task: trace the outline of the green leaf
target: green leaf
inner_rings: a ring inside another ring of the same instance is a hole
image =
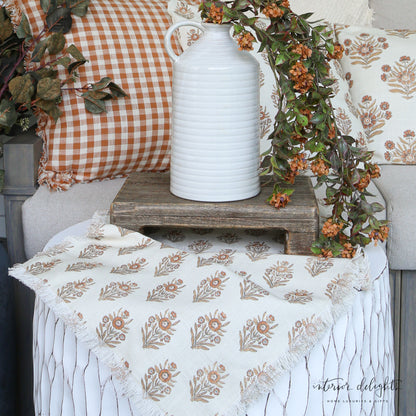
[[[90,4],[90,0],[69,0],[67,4],[73,14],[79,17],[83,17],[87,14],[89,5]]]
[[[63,49],[65,45],[66,41],[64,36],[62,33],[58,32],[53,34],[47,38],[47,47],[50,54],[53,55],[60,53]]]
[[[19,39],[28,39],[32,37],[31,29],[29,23],[29,22],[25,14],[22,14],[22,17],[19,25],[16,30],[16,34]]]
[[[128,95],[123,89],[113,82],[111,82],[108,86],[113,96],[117,98],[128,97]]]
[[[88,61],[82,54],[77,47],[73,44],[71,44],[66,50],[72,57],[78,61],[82,61],[86,62]]]
[[[42,40],[36,45],[32,54],[31,62],[40,62],[47,48],[47,44],[46,40]]]
[[[372,209],[374,213],[379,212],[385,211],[383,210],[385,209],[384,206],[382,204],[375,202],[371,204]]]
[[[66,56],[60,58],[52,64],[53,66],[57,65],[61,65],[67,69],[71,62],[71,58],[70,58]]]
[[[111,80],[112,79],[108,77],[104,77],[98,82],[94,84],[92,84],[92,88],[94,92],[95,91],[101,90],[105,88],[110,84]]]
[[[42,9],[44,12],[44,13],[49,14],[55,11],[57,7],[57,0],[40,0],[40,4]]]
[[[85,61],[77,61],[72,63],[67,67],[67,69],[69,74],[71,74],[79,67],[85,64],[87,62]]]
[[[61,83],[59,79],[43,78],[38,82],[37,89],[37,97],[47,101],[56,100],[61,94]]]
[[[13,26],[11,22],[8,18],[6,18],[4,14],[3,9],[1,9],[0,16],[0,41],[2,42],[8,38],[13,34]]]
[[[306,127],[309,123],[308,117],[304,116],[305,115],[298,114],[296,117],[297,122],[302,126]]]
[[[55,122],[60,118],[61,112],[58,107],[54,101],[46,100],[40,100],[36,102],[36,106],[47,113],[49,116],[53,118]]]
[[[106,111],[105,105],[104,101],[95,99],[91,97],[90,93],[89,91],[81,95],[84,97],[84,102],[86,110],[94,114],[99,114]]]
[[[14,103],[9,100],[5,99],[3,99],[0,103],[0,126],[2,126],[8,129],[12,127],[16,122],[18,117],[18,115],[15,109]]]
[[[14,101],[17,103],[27,103],[31,101],[34,91],[34,87],[32,83],[31,75],[25,75],[23,76],[18,76],[10,80],[9,85],[9,89]]]
[[[72,26],[72,20],[71,13],[70,9],[64,7],[60,7],[55,10],[51,13],[48,14],[46,18],[46,22],[50,32],[55,32],[68,33]]]

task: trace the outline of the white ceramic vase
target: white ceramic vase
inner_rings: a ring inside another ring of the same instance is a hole
[[[173,61],[173,93],[170,189],[173,194],[186,199],[209,202],[219,202],[241,200],[255,196],[260,191],[259,170],[260,157],[259,142],[260,138],[259,119],[259,63],[249,52],[239,50],[230,33],[231,25],[203,24],[191,22],[180,22],[170,27],[166,34],[165,43],[166,50]],[[199,27],[203,33],[200,39],[179,56],[174,53],[171,43],[171,35],[179,26],[188,25]]]

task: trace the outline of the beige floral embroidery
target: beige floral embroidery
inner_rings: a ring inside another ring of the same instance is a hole
[[[302,319],[297,321],[292,328],[288,333],[289,345],[289,349],[294,350],[301,349],[305,347],[305,345],[310,345],[313,340],[321,330],[325,328],[325,326],[321,318],[317,318],[314,313],[311,317]]]
[[[92,278],[84,278],[81,280],[69,282],[64,285],[59,289],[57,289],[57,296],[64,300],[65,303],[69,303],[72,301],[77,299],[83,295],[95,283]]]
[[[293,264],[289,264],[288,261],[277,261],[276,265],[266,269],[263,279],[266,281],[270,288],[274,288],[280,286],[286,285],[293,277]]]
[[[232,264],[233,260],[233,255],[235,254],[236,250],[228,249],[222,249],[219,253],[207,259],[202,258],[198,257],[197,263],[197,267],[207,266],[210,265],[214,264],[227,265]]]
[[[312,277],[315,277],[322,273],[326,272],[327,271],[333,267],[333,261],[329,258],[325,258],[316,257],[312,258],[308,258],[306,261],[305,269],[309,272]]]
[[[347,278],[343,277],[339,275],[338,278],[331,280],[331,282],[327,284],[327,288],[325,294],[327,296],[330,298],[333,304],[337,304],[342,303],[346,292],[348,290],[351,288],[351,281]]]
[[[388,83],[390,92],[401,94],[404,99],[412,99],[416,91],[416,66],[415,59],[412,59],[408,56],[403,56],[398,60],[392,68],[390,65],[382,65],[382,71],[381,80]]]
[[[213,244],[207,240],[196,240],[198,241],[193,241],[192,243],[188,245],[188,248],[196,254],[199,254],[209,249],[213,246]]]
[[[145,324],[141,329],[142,337],[142,344],[143,348],[155,349],[159,349],[159,347],[163,346],[170,342],[172,336],[176,330],[175,326],[181,321],[179,320],[175,320],[177,316],[175,311],[166,310],[164,313],[161,313],[150,316]]]
[[[270,376],[267,373],[266,369],[268,365],[266,361],[262,366],[258,366],[257,368],[248,369],[245,376],[244,377],[243,381],[240,381],[240,392],[242,397],[244,396],[247,390],[252,384],[258,380],[270,380]]]
[[[245,247],[247,251],[246,254],[252,262],[265,259],[272,254],[267,252],[270,250],[270,246],[263,242],[255,241],[257,242],[251,242]]]
[[[353,65],[361,65],[365,68],[369,68],[373,62],[379,59],[384,49],[388,49],[389,45],[384,37],[375,37],[366,33],[362,33],[352,40],[350,39],[344,39],[345,56],[349,56]]]
[[[103,288],[101,288],[98,300],[103,301],[107,300],[109,301],[113,301],[120,298],[126,297],[131,294],[139,288],[136,282],[126,281],[124,282],[112,282],[108,284]]]
[[[68,272],[80,272],[85,270],[89,270],[102,266],[102,263],[101,263],[80,262],[79,262],[68,265],[65,271]]]
[[[214,314],[210,313],[208,315],[200,316],[194,326],[191,330],[191,348],[198,349],[207,350],[219,344],[226,332],[225,327],[229,325],[230,321],[226,321],[226,313],[215,310]]]
[[[158,401],[171,393],[172,389],[176,382],[175,378],[180,373],[177,369],[176,363],[166,360],[163,364],[155,365],[149,368],[144,376],[141,380],[141,384],[146,398],[150,398],[154,401]]]
[[[155,271],[154,276],[157,277],[161,276],[165,276],[174,271],[178,269],[183,262],[188,253],[181,251],[177,251],[176,253],[168,256],[164,257],[157,267],[155,267]]]
[[[32,274],[33,275],[38,275],[49,271],[57,265],[61,263],[62,261],[58,259],[57,259],[47,262],[36,262],[26,267],[26,271]]]
[[[240,351],[251,352],[255,352],[259,349],[263,348],[269,344],[269,340],[273,335],[273,331],[278,325],[275,321],[275,317],[272,315],[265,312],[262,317],[258,316],[252,319],[247,320],[246,324],[244,326],[242,331],[239,331],[240,345]]]
[[[96,329],[96,332],[99,338],[107,345],[112,348],[116,347],[119,344],[126,339],[126,334],[128,333],[129,329],[128,325],[132,322],[132,319],[128,319],[130,314],[127,310],[122,310],[121,307],[118,311],[104,316]]]
[[[305,304],[311,301],[312,301],[312,295],[314,294],[305,290],[301,290],[297,289],[297,290],[289,292],[290,293],[285,294],[284,298],[289,302],[292,303]]]
[[[389,140],[385,142],[385,147],[387,150],[384,155],[385,160],[391,162],[395,163],[410,164],[416,164],[416,145],[415,132],[412,130],[407,130],[403,133],[403,137],[399,137],[398,142],[394,143],[393,141]]]
[[[260,137],[262,138],[266,137],[272,125],[272,120],[270,116],[270,114],[265,107],[261,106],[260,107]]]
[[[225,272],[221,272],[217,271],[214,275],[204,279],[200,281],[197,287],[193,292],[193,302],[208,302],[220,296],[225,287],[225,282],[230,279],[227,277]]]
[[[145,238],[133,246],[123,247],[119,249],[118,254],[118,256],[127,255],[129,255],[137,251],[142,250],[152,245],[153,241],[149,238]]]
[[[224,365],[215,362],[213,365],[201,368],[197,370],[190,384],[190,389],[191,401],[194,401],[206,403],[220,394],[221,390],[225,384],[224,379],[230,374],[226,374],[226,369]]]
[[[367,137],[369,143],[373,142],[372,138],[377,135],[381,134],[383,132],[382,128],[385,124],[386,120],[390,119],[392,115],[389,109],[390,106],[388,102],[384,101],[378,106],[376,100],[373,100],[371,96],[365,95],[362,99],[358,109],[361,122]]]
[[[240,271],[239,275],[245,278],[240,284],[240,298],[243,300],[253,300],[257,301],[262,297],[269,295],[269,292],[250,280],[251,275],[246,275],[243,271],[244,275],[242,275]]]
[[[173,299],[178,295],[185,286],[182,279],[174,279],[169,282],[159,285],[153,290],[148,292],[147,301],[161,302]]]
[[[119,274],[123,275],[137,273],[141,271],[148,264],[145,258],[139,258],[127,264],[124,264],[120,266],[114,266],[111,271],[111,273]]]
[[[103,245],[91,244],[93,245],[88,245],[85,249],[81,251],[78,257],[81,258],[87,259],[91,259],[97,257],[102,256],[104,253],[108,248],[108,246]]]

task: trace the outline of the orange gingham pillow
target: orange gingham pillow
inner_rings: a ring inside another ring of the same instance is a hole
[[[65,92],[59,108],[63,113],[56,124],[47,117],[41,117],[38,126],[38,133],[44,140],[44,150],[39,171],[39,183],[45,183],[53,189],[65,190],[73,183],[120,176],[135,171],[156,171],[168,169],[169,163],[169,151],[171,92],[171,63],[163,48],[163,38],[170,24],[166,1],[156,0],[91,0],[87,15],[83,18],[73,16],[73,25],[71,31],[65,35],[67,41],[66,45],[75,44],[89,61],[79,69],[80,78],[75,85],[80,87],[88,82],[97,82],[104,76],[110,76],[130,97],[107,102],[107,113],[93,115],[85,110],[83,100],[72,92]],[[8,0],[8,8],[25,13],[28,18],[34,35],[39,34],[44,25],[44,16],[39,0]]]

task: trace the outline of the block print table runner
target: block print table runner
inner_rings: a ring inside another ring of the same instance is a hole
[[[36,293],[112,371],[121,381],[126,393],[145,415],[242,415],[247,405],[273,386],[279,375],[291,368],[319,339],[352,302],[358,290],[369,289],[368,264],[362,254],[353,260],[272,254],[259,242],[253,242],[244,253],[229,249],[206,253],[207,240],[194,241],[192,250],[174,248],[143,235],[96,220],[85,237],[68,240],[39,254],[29,261],[12,269],[11,274],[33,289]]]

